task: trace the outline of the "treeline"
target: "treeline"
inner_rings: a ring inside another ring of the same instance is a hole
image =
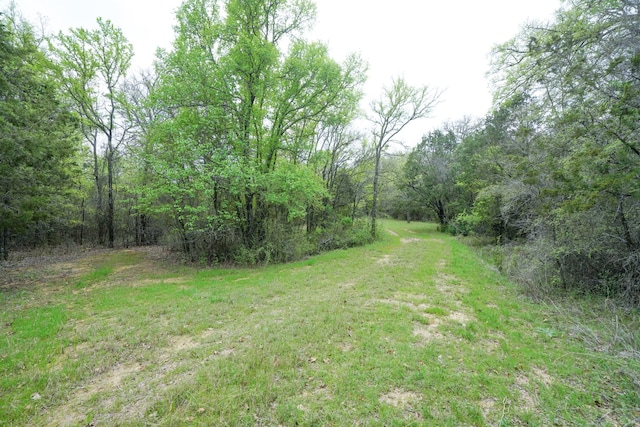
[[[550,24],[528,23],[516,37],[494,49],[491,62],[496,105],[484,119],[463,119],[429,132],[411,152],[385,155],[407,123],[428,115],[440,93],[426,87],[414,88],[396,78],[369,107],[367,133],[355,128],[367,66],[356,54],[339,63],[330,57],[326,45],[304,39],[315,18],[315,5],[309,0],[185,0],[177,12],[174,42],[170,50],[159,51],[152,71],[131,73],[132,47],[122,32],[109,21],[98,19],[96,29],[75,28],[57,35],[41,36],[11,8],[0,19],[0,254],[6,260],[10,249],[46,246],[97,244],[111,247],[164,243],[182,252],[190,261],[260,263],[287,261],[320,251],[366,243],[376,237],[376,218],[379,214],[408,219],[437,219],[444,231],[478,237],[494,246],[495,261],[507,273],[531,289],[569,289],[624,297],[636,305],[640,300],[640,3],[636,0],[568,0]]]
[[[622,297],[635,304],[640,302],[640,3],[636,0],[594,1],[572,0],[547,24],[528,24],[516,37],[494,49],[492,59],[496,107],[483,121],[463,120],[429,133],[408,156],[397,182],[397,215],[407,211],[437,219],[443,228],[454,233],[484,237],[496,245],[495,258],[502,269],[532,290],[560,288]]]
[[[39,36],[14,8],[3,14],[0,22],[3,72],[2,120],[2,198],[0,223],[2,256],[6,259],[10,248],[94,244],[111,247],[163,243],[181,251],[189,261],[212,263],[222,262],[262,263],[287,261],[320,251],[362,244],[374,240],[379,163],[391,140],[410,121],[426,116],[438,94],[427,88],[411,88],[401,79],[394,80],[375,104],[370,141],[351,124],[358,115],[367,65],[355,54],[340,63],[330,57],[326,45],[303,38],[315,19],[315,5],[307,0],[185,0],[176,13],[175,38],[171,49],[158,52],[153,71],[131,73],[133,47],[115,24],[99,18],[95,29],[74,28],[56,35]]]

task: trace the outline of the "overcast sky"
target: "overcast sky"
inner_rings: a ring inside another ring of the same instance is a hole
[[[371,99],[378,97],[383,85],[387,85],[394,76],[403,76],[411,85],[427,85],[445,90],[441,102],[433,112],[432,119],[416,124],[409,129],[402,138],[411,145],[415,144],[422,134],[440,125],[443,121],[459,119],[466,115],[482,118],[491,107],[491,95],[486,75],[489,65],[489,52],[494,45],[515,36],[526,21],[549,21],[561,4],[561,0],[373,0],[315,0],[318,9],[317,24],[307,38],[327,42],[333,57],[340,61],[349,53],[358,52],[369,64],[368,81],[365,89],[367,100],[362,104],[365,109]],[[50,32],[55,32],[73,27],[94,28],[97,16],[109,19],[124,32],[136,49],[135,68],[151,67],[156,47],[170,47],[173,36],[174,12],[182,0],[16,0],[17,7],[32,23],[42,15]],[[11,0],[0,0],[0,9],[4,10]]]

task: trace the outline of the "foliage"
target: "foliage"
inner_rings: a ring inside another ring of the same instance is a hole
[[[109,21],[97,18],[98,29],[88,30],[81,28],[71,29],[69,34],[60,33],[52,42],[50,46],[56,61],[56,76],[70,104],[80,118],[82,131],[85,141],[92,147],[93,161],[93,177],[95,181],[97,197],[96,212],[96,224],[100,243],[104,243],[104,234],[106,229],[108,246],[113,248],[115,237],[115,165],[120,148],[124,144],[128,129],[123,117],[125,99],[120,90],[133,56],[133,48],[121,31]],[[100,166],[103,159],[106,165],[107,206],[103,207],[104,172]],[[104,156],[98,153],[104,149]]]
[[[452,131],[446,132],[435,130],[424,136],[421,142],[412,150],[407,159],[404,169],[404,188],[407,193],[422,206],[427,207],[433,217],[438,220],[441,226],[446,226],[452,218],[454,213],[452,204],[457,197],[457,190],[454,175],[454,153],[458,140]]]
[[[638,254],[640,250],[640,192],[638,176],[640,163],[639,121],[640,91],[637,56],[638,3],[621,0],[606,2],[574,1],[558,13],[556,20],[548,25],[530,24],[512,40],[496,48],[493,57],[497,109],[486,118],[484,126],[463,140],[457,152],[458,171],[457,184],[473,194],[473,205],[453,222],[461,232],[492,236],[499,243],[517,242],[526,245],[504,259],[505,267],[524,283],[622,296],[634,304],[640,301]]]
[[[431,131],[409,152],[393,157],[385,156],[407,124],[428,115],[440,95],[427,87],[412,87],[399,77],[369,107],[370,136],[365,136],[355,126],[367,66],[354,54],[340,63],[330,57],[327,45],[304,38],[315,18],[315,5],[309,0],[185,0],[176,13],[175,41],[169,50],[159,51],[154,70],[126,78],[133,49],[117,26],[99,18],[96,30],[75,29],[52,39],[49,52],[40,49],[32,33],[15,31],[7,19],[2,26],[2,86],[11,95],[2,99],[3,188],[9,188],[2,201],[4,235],[21,232],[25,242],[43,241],[42,235],[76,233],[77,239],[113,245],[118,234],[124,246],[162,241],[180,249],[189,260],[212,264],[231,261],[267,263],[296,259],[326,249],[347,247],[379,237],[375,224],[379,215],[438,219],[441,229],[502,245],[495,252],[502,269],[533,286],[617,295],[636,305],[640,300],[640,70],[638,4],[633,0],[567,1],[550,24],[530,23],[512,39],[495,48],[491,61],[496,105],[480,124],[464,119]],[[76,198],[68,194],[69,173],[58,168],[72,166],[77,124],[85,140],[85,178],[76,182]],[[362,235],[364,215],[371,217],[369,238]],[[51,117],[55,125],[45,130],[42,117]],[[23,96],[25,108],[15,107]],[[48,56],[57,64],[53,73]]]
[[[0,14],[0,133],[0,258],[7,260],[10,236],[43,235],[46,243],[50,231],[62,234],[72,226],[72,219],[65,214],[73,198],[72,188],[78,171],[77,164],[78,136],[76,119],[66,108],[59,96],[56,84],[48,77],[53,66],[40,49],[33,29],[14,14]]]
[[[369,119],[372,129],[374,160],[373,193],[371,209],[371,235],[376,236],[377,231],[376,227],[378,196],[381,158],[391,143],[398,142],[396,138],[409,123],[428,116],[437,102],[440,95],[439,91],[431,89],[427,86],[419,87],[412,87],[402,78],[394,78],[390,86],[383,88],[383,92],[379,99],[372,101],[370,106],[371,112]]]
[[[149,191],[144,195],[150,212],[171,217],[183,242],[183,249],[191,257],[224,260],[234,257],[234,253],[266,252],[272,261],[290,260],[281,243],[287,236],[296,235],[306,221],[309,232],[314,228],[307,218],[308,213],[317,211],[332,189],[336,171],[323,182],[316,174],[316,162],[325,152],[317,148],[316,131],[329,123],[345,126],[347,122],[335,120],[344,112],[354,107],[359,99],[363,65],[357,57],[349,57],[343,65],[329,58],[326,45],[301,38],[314,16],[314,5],[305,1],[291,2],[271,0],[231,1],[223,8],[215,1],[190,0],[183,3],[177,15],[179,22],[173,49],[160,55],[157,67],[159,83],[149,96],[162,112],[151,125],[143,154],[153,176]],[[196,242],[203,239],[210,242],[204,254],[200,252],[205,245]],[[339,156],[337,147],[333,152],[332,162]]]

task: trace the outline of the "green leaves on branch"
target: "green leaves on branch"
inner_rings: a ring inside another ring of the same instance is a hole
[[[524,280],[530,283],[553,284],[599,292],[604,288],[635,302],[640,301],[640,262],[640,125],[640,72],[638,57],[640,15],[637,2],[628,0],[594,1],[578,0],[567,3],[550,24],[530,24],[512,40],[496,48],[493,55],[494,79],[497,86],[495,112],[488,117],[484,128],[462,144],[470,167],[465,167],[459,183],[475,192],[474,206],[459,221],[505,242],[514,240],[526,244],[527,264],[515,259],[512,265],[532,274]]]
[[[62,213],[67,210],[74,182],[78,171],[76,155],[79,141],[75,117],[68,111],[59,96],[55,81],[49,78],[52,67],[51,63],[38,48],[33,30],[28,24],[2,14],[0,20],[0,95],[0,258],[8,257],[8,238],[11,233],[20,235],[39,224],[48,229],[58,223],[69,226],[72,219]]]
[[[279,210],[287,212],[286,220],[290,222],[297,220],[304,219],[308,209],[320,206],[323,198],[329,196],[323,184],[322,180],[309,168],[302,166],[298,166],[288,163],[268,174],[264,178],[264,193],[265,201]]]
[[[318,159],[316,132],[328,123],[338,123],[341,116],[351,117],[361,95],[359,87],[363,83],[364,65],[354,56],[341,65],[329,57],[326,45],[303,40],[304,32],[314,20],[315,6],[309,1],[261,0],[231,0],[222,5],[218,1],[188,0],[180,6],[173,49],[160,55],[157,65],[158,85],[150,96],[163,111],[151,127],[145,153],[156,179],[147,195],[148,205],[159,211],[172,212],[181,231],[197,229],[206,234],[206,227],[214,227],[217,233],[234,236],[251,250],[267,245],[277,247],[266,241],[275,238],[274,229],[300,230],[308,211],[316,207],[327,194],[325,185],[314,172],[315,165],[308,165],[309,159]]]

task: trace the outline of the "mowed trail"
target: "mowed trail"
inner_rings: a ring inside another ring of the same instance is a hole
[[[305,265],[299,267],[277,266],[278,275],[296,283],[296,288],[278,289],[256,297],[239,311],[250,311],[241,319],[230,317],[219,321],[202,331],[159,339],[163,344],[149,346],[143,357],[129,358],[123,355],[112,365],[102,367],[80,384],[67,391],[64,402],[43,414],[46,425],[74,426],[91,412],[96,423],[119,424],[134,423],[149,417],[159,395],[188,386],[204,364],[227,364],[252,355],[264,341],[277,339],[281,343],[287,341],[287,334],[296,335],[296,326],[321,327],[323,322],[314,323],[313,319],[323,315],[335,315],[338,309],[343,317],[342,330],[332,346],[345,355],[356,354],[363,343],[358,337],[367,328],[351,319],[369,316],[377,310],[408,311],[421,319],[411,321],[411,334],[405,337],[415,348],[426,347],[438,341],[442,344],[459,340],[446,332],[447,326],[458,324],[463,325],[474,320],[472,312],[461,303],[461,296],[469,291],[445,271],[452,254],[446,242],[429,235],[423,237],[413,229],[396,231],[388,229],[389,238],[386,245],[357,249],[355,253],[344,251],[344,256],[327,261],[325,266]],[[146,256],[136,265],[117,268],[110,281],[95,285],[81,292],[92,292],[96,287],[121,286],[140,288],[156,285],[160,282],[167,286],[189,288],[190,277],[175,276],[159,280],[147,277],[154,270],[152,257]],[[420,419],[412,408],[426,397],[422,393],[406,390],[399,386],[379,395],[379,403],[396,407],[412,419]],[[58,364],[62,365],[65,357],[77,359],[98,351],[95,346],[82,342],[65,349]],[[241,272],[232,282],[253,289],[262,279],[260,269]],[[297,358],[307,363],[331,365],[331,359],[310,350]],[[427,281],[416,280],[418,273],[424,269],[434,271]],[[304,392],[303,396],[312,398],[319,393],[318,389]],[[76,262],[85,271],[90,260],[81,259]],[[441,314],[429,314],[433,307],[445,307]],[[284,357],[274,356],[274,363],[279,364]],[[329,388],[323,387],[320,392],[326,394]],[[273,287],[272,283],[265,282],[263,286]],[[291,348],[297,353],[305,349]]]
[[[200,269],[167,264],[168,253],[153,251],[116,251],[47,267],[48,273],[59,268],[72,272],[52,284],[29,303],[66,307],[66,319],[56,335],[59,351],[49,357],[46,369],[38,371],[48,385],[31,389],[33,400],[26,409],[29,425],[294,425],[387,424],[395,422],[434,425],[498,425],[506,420],[515,425],[533,421],[544,425],[551,417],[569,417],[590,398],[587,389],[594,380],[567,380],[558,371],[583,372],[594,364],[585,358],[584,365],[560,357],[574,344],[558,337],[538,308],[523,301],[467,249],[451,237],[438,233],[433,225],[386,222],[382,240],[366,247],[332,252],[295,263],[248,269]],[[554,398],[556,391],[570,388],[584,400],[569,404]],[[587,407],[588,420],[607,415],[605,407]],[[110,267],[104,275],[92,275],[92,268],[103,271],[105,261]],[[615,417],[605,419],[615,426]]]

